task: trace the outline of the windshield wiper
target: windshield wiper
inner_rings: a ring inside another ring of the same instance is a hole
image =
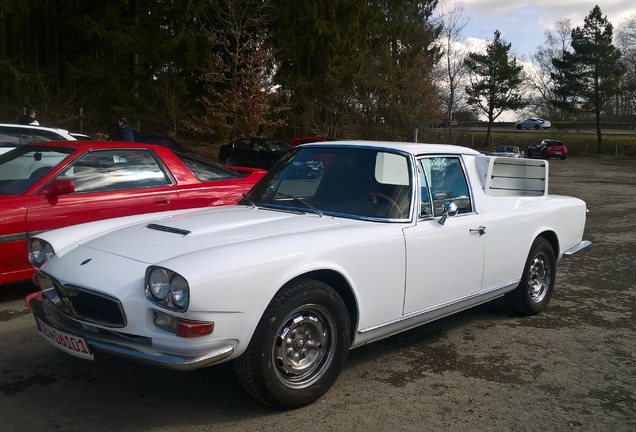
[[[323,213],[318,209],[303,199],[289,194],[278,192],[277,191],[276,195],[281,196],[285,198],[289,198],[296,202],[300,203],[312,210],[314,212],[321,217],[323,217]]]

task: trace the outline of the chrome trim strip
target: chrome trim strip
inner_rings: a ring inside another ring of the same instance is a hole
[[[591,241],[583,240],[579,243],[579,244],[568,250],[564,252],[564,255],[571,255],[577,252],[578,252],[588,246],[591,245]]]
[[[442,304],[412,312],[397,319],[360,330],[356,333],[356,339],[352,347],[355,347],[390,336],[435,320],[443,318],[497,298],[513,290],[520,283],[519,279],[484,291]]]
[[[17,241],[26,240],[27,238],[27,234],[28,233],[24,232],[23,233],[19,233],[0,235],[0,243],[5,243]]]

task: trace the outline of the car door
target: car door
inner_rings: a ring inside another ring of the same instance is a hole
[[[418,162],[420,189],[420,210],[417,223],[404,230],[407,254],[406,266],[407,274],[404,307],[404,315],[451,304],[474,295],[480,291],[483,272],[485,243],[482,226],[482,217],[474,211],[473,202],[468,181],[462,166],[461,159],[456,156],[437,156],[421,158]],[[446,218],[444,225],[440,223],[444,205],[451,201],[458,205],[459,212],[456,216]]]
[[[88,152],[77,159],[54,179],[68,179],[73,181],[76,192],[52,197],[41,191],[30,198],[27,213],[27,229],[29,233],[97,220],[130,215],[178,209],[178,196],[172,178],[160,167],[152,153],[147,149],[105,149]]]

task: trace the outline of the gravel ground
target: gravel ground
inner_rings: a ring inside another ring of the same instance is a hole
[[[103,356],[90,363],[59,352],[38,336],[22,297],[35,288],[28,284],[0,287],[0,431],[58,430],[63,431],[197,431],[212,430],[235,431],[427,431],[636,431],[636,333],[634,324],[636,283],[636,165],[618,162],[570,159],[551,161],[551,193],[578,196],[586,201],[590,210],[585,238],[594,242],[591,247],[559,262],[556,289],[546,313],[524,319],[509,314],[500,300],[350,352],[348,363],[336,384],[319,402],[293,411],[275,411],[261,405],[242,392],[230,364],[189,372],[176,372],[130,363],[121,359]]]

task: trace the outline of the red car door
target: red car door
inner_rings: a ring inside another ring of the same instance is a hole
[[[35,232],[92,221],[123,216],[178,209],[179,205],[174,179],[162,169],[147,149],[105,149],[90,152],[76,160],[73,164],[58,175],[56,179],[69,179],[73,181],[75,189],[74,193],[52,196],[42,191],[32,196],[28,204],[27,217],[27,231],[30,235]]]

